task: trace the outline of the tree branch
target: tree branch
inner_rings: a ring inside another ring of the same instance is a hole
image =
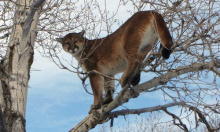
[[[3,39],[9,37],[9,34],[11,33],[7,33],[2,36],[0,36],[0,39]]]
[[[207,69],[211,69],[213,65],[212,63],[208,62],[206,63],[194,63],[194,64],[182,67],[180,67],[174,70],[170,70],[165,74],[161,75],[160,77],[156,77],[147,82],[144,83],[136,86],[132,88],[128,89],[123,88],[121,91],[111,103],[105,106],[89,115],[77,125],[72,129],[71,128],[70,132],[85,131],[87,131],[95,127],[97,124],[102,123],[104,122],[102,121],[107,121],[109,120],[111,115],[110,112],[114,109],[126,102],[131,98],[136,98],[139,93],[144,92],[156,86],[161,85],[162,85],[168,81],[173,78],[181,75],[187,73],[192,72],[196,72]],[[218,69],[220,67],[219,65]]]
[[[189,109],[195,111],[198,115],[200,119],[200,123],[201,122],[205,124],[207,129],[208,129],[209,132],[213,132],[216,131],[212,129],[209,124],[205,117],[202,113],[198,108],[192,106],[188,106]]]
[[[169,108],[170,107],[177,106],[185,104],[184,102],[172,102],[174,103],[169,103],[164,105],[160,105],[152,107],[143,108],[137,109],[130,109],[120,110],[112,112],[111,111],[111,115],[115,118],[119,117],[117,116],[122,116],[130,114],[138,114],[138,115],[142,113],[157,111]]]
[[[12,28],[12,26],[8,26],[10,27],[6,27],[0,28],[0,32],[5,31],[3,30],[8,30]]]
[[[27,36],[28,33],[30,29],[32,21],[33,21],[33,18],[36,11],[42,6],[45,1],[46,0],[36,0],[38,1],[34,2],[33,3],[31,6],[31,10],[29,12],[29,14],[28,14],[23,26],[23,36]]]
[[[172,116],[174,124],[175,125],[176,125],[183,130],[187,132],[189,131],[187,127],[181,120],[179,117],[172,113],[170,113],[166,108],[162,110],[164,111],[164,112],[171,116]],[[179,122],[179,123],[176,122],[176,118]]]

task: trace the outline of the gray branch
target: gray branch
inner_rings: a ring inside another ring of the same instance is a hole
[[[114,109],[126,102],[128,102],[129,99],[138,97],[139,93],[145,92],[146,91],[156,86],[161,85],[162,85],[167,82],[171,79],[178,76],[191,72],[196,72],[207,69],[211,69],[213,67],[213,63],[208,62],[206,63],[195,63],[191,65],[186,66],[177,68],[178,69],[168,71],[166,74],[159,76],[161,77],[156,77],[142,84],[136,86],[130,89],[123,89],[111,103],[105,106],[89,115],[72,129],[71,128],[70,132],[87,131],[93,128],[98,124],[103,123],[103,121],[107,121],[109,120],[111,116],[110,112]],[[218,65],[217,66],[219,69],[220,67],[219,65]]]
[[[171,116],[172,116],[174,125],[176,125],[180,128],[186,132],[190,132],[189,131],[187,127],[182,121],[179,117],[174,114],[170,112],[165,108],[166,109],[163,109],[164,112]],[[176,122],[176,118],[179,122],[179,123]]]
[[[0,32],[5,31],[3,30],[8,30],[12,28],[12,26],[8,26],[10,27],[6,27],[0,28]]]
[[[130,114],[138,114],[138,115],[142,113],[157,111],[165,109],[170,107],[177,106],[185,104],[184,102],[172,102],[174,103],[169,103],[164,105],[160,105],[152,107],[143,108],[137,109],[130,109],[120,110],[112,112],[111,113],[112,116],[115,117],[122,116]]]
[[[0,36],[0,39],[3,39],[9,37],[9,34],[11,33],[7,33],[2,36]]]
[[[27,36],[28,33],[31,27],[31,24],[33,20],[34,15],[37,10],[39,10],[39,9],[43,4],[45,1],[46,0],[38,0],[35,2],[33,2],[30,9],[31,9],[28,14],[23,26],[23,36]]]

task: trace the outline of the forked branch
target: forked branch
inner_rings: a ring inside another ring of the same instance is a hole
[[[126,102],[128,102],[128,100],[132,98],[136,98],[138,94],[139,94],[148,90],[156,86],[164,84],[164,82],[168,82],[171,79],[181,75],[184,74],[191,72],[196,72],[207,69],[210,69],[214,66],[212,65],[214,64],[206,62],[208,63],[195,63],[191,65],[186,66],[177,68],[178,69],[168,71],[167,73],[162,75],[158,77],[156,77],[146,82],[129,89],[125,89],[121,90],[121,91],[111,103],[94,112],[89,115],[77,125],[72,129],[71,128],[70,132],[85,131],[87,131],[93,128],[98,124],[102,123],[109,120],[111,117],[112,116],[111,111]],[[217,67],[220,68],[220,66]]]

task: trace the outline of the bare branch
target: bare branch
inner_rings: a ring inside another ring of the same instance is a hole
[[[79,130],[80,128],[80,131],[87,131],[92,128],[96,126],[99,123],[103,123],[101,122],[105,121],[110,118],[111,114],[109,114],[111,111],[129,100],[130,98],[134,98],[138,96],[141,92],[144,92],[158,85],[164,84],[164,83],[169,81],[170,79],[186,73],[193,72],[197,72],[201,70],[209,69],[212,67],[211,63],[197,63],[183,67],[180,67],[175,70],[171,70],[166,73],[167,74],[162,75],[159,77],[154,78],[142,84],[136,86],[132,88],[127,90],[124,87],[123,89],[116,97],[111,103],[106,106],[105,106],[93,113],[89,115],[77,125],[72,129],[71,128],[70,132],[74,132]]]
[[[187,132],[189,131],[187,127],[182,121],[179,117],[172,113],[170,113],[166,108],[162,110],[164,111],[164,112],[171,116],[172,116],[174,124],[181,128],[183,130]],[[179,123],[176,122],[176,118],[177,119]]]
[[[169,103],[164,105],[160,105],[152,107],[143,108],[133,109],[128,109],[115,111],[111,112],[111,116],[114,116],[112,117],[117,118],[118,116],[122,116],[131,114],[135,114],[140,115],[141,113],[152,112],[161,110],[166,109],[170,107],[177,106],[181,106],[185,104],[184,102],[172,102],[174,103]]]
[[[0,39],[3,39],[10,36],[8,35],[11,33],[7,33],[2,36],[0,36]]]
[[[31,26],[32,21],[33,23],[33,18],[36,11],[39,10],[39,9],[43,4],[45,1],[46,0],[38,0],[34,2],[33,2],[31,6],[31,10],[29,12],[29,14],[28,14],[23,26],[23,36],[27,36],[28,33]]]
[[[11,26],[7,27],[0,28],[0,32],[4,31],[5,30],[11,29],[13,27]]]

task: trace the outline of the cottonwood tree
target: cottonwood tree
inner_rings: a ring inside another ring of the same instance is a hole
[[[40,10],[45,0],[18,0],[16,1],[0,1],[1,14],[0,21],[0,29],[1,39],[1,52],[0,75],[0,93],[1,117],[1,131],[16,132],[25,132],[25,116],[27,97],[28,82],[30,77],[30,68],[33,61],[34,49],[34,44],[37,32],[36,28],[40,14]],[[7,52],[4,51],[7,46]]]
[[[74,31],[76,32],[83,29],[86,30],[86,37],[91,39],[104,36],[113,32],[117,26],[119,27],[123,22],[116,18],[119,9],[125,6],[133,7],[127,10],[131,15],[136,12],[142,10],[155,10],[162,14],[172,35],[174,43],[173,47],[174,51],[169,60],[163,60],[158,54],[159,46],[156,46],[146,58],[142,68],[142,74],[152,75],[152,78],[134,87],[126,88],[115,95],[116,96],[112,102],[86,117],[70,131],[87,131],[93,128],[98,124],[101,124],[110,120],[112,125],[115,117],[131,114],[138,114],[156,111],[162,111],[171,117],[174,124],[178,126],[185,131],[189,131],[193,130],[199,125],[204,124],[209,131],[214,131],[220,128],[219,124],[214,126],[208,122],[212,119],[212,114],[219,114],[220,110],[219,101],[219,90],[220,62],[219,58],[220,54],[220,28],[219,30],[220,23],[219,14],[220,16],[219,2],[203,0],[198,1],[168,0],[164,1],[156,0],[141,1],[135,0],[120,0],[115,6],[114,11],[109,11],[106,1],[90,0],[79,1],[63,0],[45,0],[38,0],[34,1],[26,0],[11,1],[0,1],[2,10],[0,21],[3,23],[0,28],[1,47],[7,46],[7,51],[5,55],[4,48],[1,48],[1,77],[1,83],[0,87],[1,99],[1,105],[4,119],[8,131],[25,131],[25,109],[30,68],[32,63],[34,52],[34,47],[44,56],[50,58],[55,64],[61,68],[78,74],[84,83],[88,73],[83,73],[78,65],[72,64],[72,60],[68,60],[60,55],[61,46],[54,39],[58,37]],[[160,91],[165,98],[163,104],[157,104],[153,107],[143,108],[135,108],[115,111],[116,108],[127,102],[132,98],[138,98],[140,93],[150,94],[156,91]],[[177,107],[180,114],[170,111],[170,107]],[[87,90],[86,84],[84,87]]]

